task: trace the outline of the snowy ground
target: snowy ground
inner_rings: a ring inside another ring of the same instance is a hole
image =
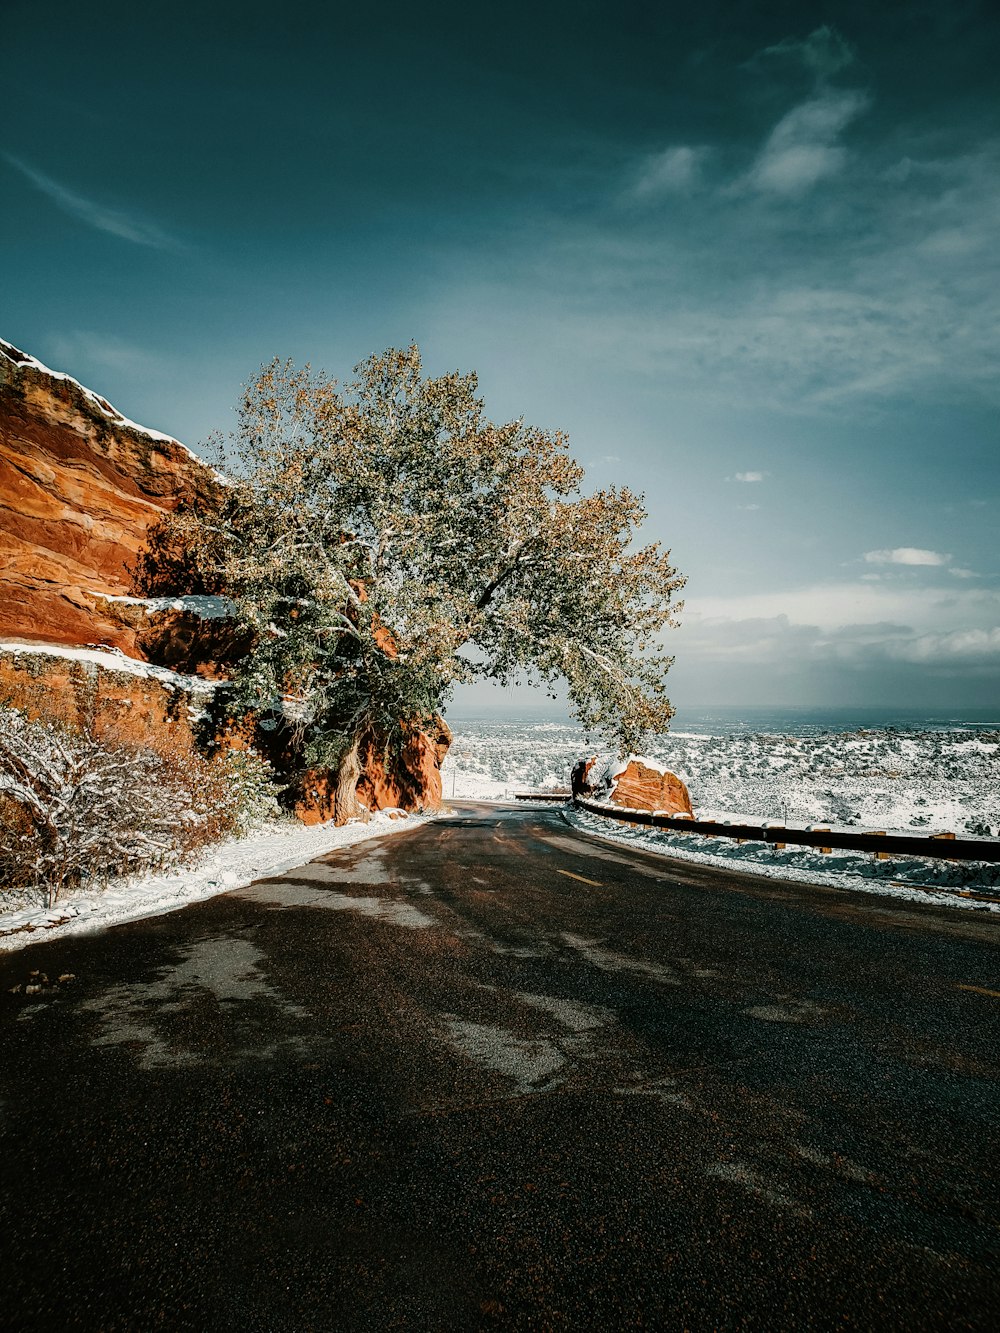
[[[54,929],[63,934],[100,929],[122,921],[163,913],[293,868],[326,853],[372,838],[405,832],[426,822],[424,818],[402,815],[394,820],[384,811],[366,823],[352,823],[338,828],[328,824],[306,827],[291,820],[270,824],[246,837],[225,842],[209,850],[198,863],[162,875],[116,880],[103,889],[93,888],[70,893],[49,911],[26,899],[14,904],[10,894],[4,896],[5,910],[0,911],[0,950],[11,950],[48,938]]]
[[[839,850],[827,855],[806,847],[789,847],[781,851],[760,842],[737,843],[733,840],[624,825],[579,809],[568,809],[564,815],[573,826],[604,839],[673,857],[731,869],[736,868],[765,877],[857,889],[887,896],[1000,913],[1000,864],[935,861],[913,857],[895,857],[881,862],[871,855]]]
[[[1000,832],[1000,732],[958,730],[831,732],[784,737],[744,732],[721,735],[674,733],[649,751],[651,756],[685,779],[696,814],[704,818],[754,816],[795,824],[824,823],[834,827],[988,835]],[[574,810],[566,817],[583,830],[660,853],[775,877],[865,889],[877,893],[1000,910],[999,905],[961,896],[963,892],[1000,896],[1000,864],[938,862],[909,857],[881,861],[866,853],[818,851],[792,847],[780,852],[764,844],[618,825],[596,815]],[[571,767],[578,757],[596,752],[579,728],[558,722],[453,722],[455,740],[443,770],[446,795],[476,799],[501,799],[516,792],[567,786]]]
[[[959,834],[996,834],[1000,828],[1000,731],[953,730],[837,732],[792,736],[741,733],[725,735],[671,733],[647,752],[687,782],[695,812],[704,818],[744,816],[889,830],[949,830]],[[578,727],[562,723],[454,722],[455,741],[442,769],[446,796],[498,800],[517,791],[567,786],[574,761],[597,750]]]

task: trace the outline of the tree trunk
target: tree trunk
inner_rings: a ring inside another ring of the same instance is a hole
[[[336,825],[343,825],[351,819],[367,815],[357,798],[357,784],[361,775],[360,756],[360,736],[356,736],[350,746],[340,760],[337,771],[334,798],[334,821]]]

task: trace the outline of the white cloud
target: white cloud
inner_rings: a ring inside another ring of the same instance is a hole
[[[763,481],[765,473],[761,471],[745,471],[735,473],[733,479],[738,482],[749,483],[757,483]]]
[[[853,50],[836,29],[824,24],[803,39],[787,38],[780,42],[766,48],[756,56],[753,63],[757,63],[765,59],[776,60],[788,60],[802,65],[821,79],[832,76],[853,63],[855,58]]]
[[[876,564],[892,564],[910,566],[944,566],[952,559],[950,555],[922,548],[903,547],[901,548],[874,550],[864,553],[865,562]]]
[[[974,571],[967,568],[953,566],[948,569],[948,573],[954,577],[962,579],[974,579],[980,576]]]
[[[908,606],[900,599],[869,585],[848,603],[842,595],[847,589],[828,589],[830,605],[824,606],[817,595],[820,589],[798,594],[736,599],[727,607],[738,614],[711,614],[723,608],[720,599],[706,599],[686,607],[681,628],[671,633],[670,644],[680,666],[696,672],[709,667],[765,668],[776,675],[828,666],[852,671],[879,668],[891,671],[902,662],[942,674],[973,675],[995,672],[1000,664],[1000,598],[994,593],[991,604],[962,606],[964,617],[990,616],[983,625],[944,623],[937,629],[930,622],[948,617],[925,594],[924,605],[913,599]],[[913,610],[923,624],[877,613]]]
[[[928,588],[898,581],[870,582],[861,580],[827,583],[780,591],[757,592],[738,596],[701,597],[688,595],[684,621],[695,615],[702,621],[788,618],[791,623],[810,625],[826,634],[847,625],[891,623],[913,627],[915,633],[946,633],[974,628],[990,628],[1000,622],[1000,589],[966,587]]]
[[[1000,626],[989,629],[974,629],[954,631],[944,634],[928,634],[901,640],[888,646],[888,656],[898,660],[935,665],[990,665],[1000,662]]]
[[[823,179],[838,173],[846,160],[846,151],[836,140],[846,128],[869,104],[866,95],[856,90],[830,90],[819,94],[789,111],[775,127],[741,184],[758,191],[788,197],[799,196]]]
[[[753,503],[755,504],[742,504],[736,506],[737,509],[743,511],[760,511],[761,505]]]
[[[95,229],[142,246],[164,250],[177,250],[182,248],[179,242],[157,226],[136,216],[107,207],[69,189],[29,164],[5,152],[3,158],[63,211]]]
[[[706,149],[684,145],[677,145],[650,156],[643,163],[628,193],[634,199],[650,199],[666,194],[688,194],[699,185]]]

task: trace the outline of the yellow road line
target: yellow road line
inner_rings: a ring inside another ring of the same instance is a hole
[[[601,883],[592,880],[565,870],[557,869],[557,873],[593,887],[604,887]]]
[[[993,990],[973,985],[958,985],[957,989],[982,995],[993,998],[1000,999],[1000,991]]]

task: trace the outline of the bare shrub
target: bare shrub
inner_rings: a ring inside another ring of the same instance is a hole
[[[250,751],[204,759],[182,745],[157,751],[105,737],[99,739],[53,721],[32,720],[16,708],[0,706],[0,818],[0,869],[8,886],[36,887],[51,908],[66,887],[123,874],[160,869],[184,860],[204,846],[273,813],[274,799],[265,762]]]

